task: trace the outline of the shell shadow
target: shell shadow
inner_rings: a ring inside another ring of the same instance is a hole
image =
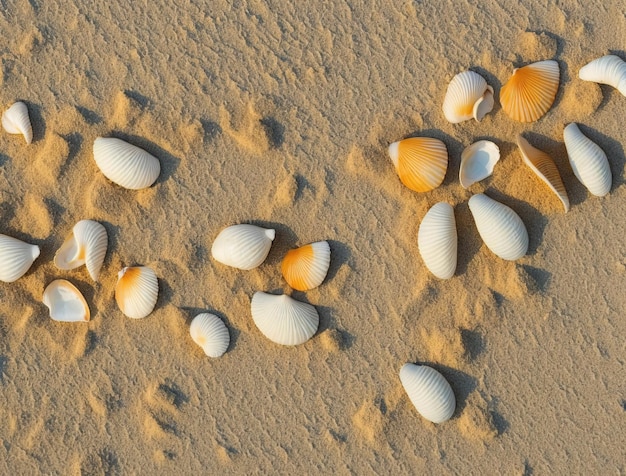
[[[46,124],[43,118],[42,113],[42,107],[39,105],[31,102],[27,100],[20,99],[20,101],[24,102],[27,106],[32,128],[33,133],[33,137],[32,141],[36,142],[43,139],[45,137],[46,129]]]
[[[174,294],[173,290],[166,279],[158,275],[158,285],[159,289],[157,301],[154,308],[152,312],[154,312],[163,308],[172,301]],[[138,266],[137,264],[133,266]]]
[[[458,182],[458,176],[460,168],[460,157],[462,152],[465,147],[458,139],[437,129],[430,128],[413,132],[405,137],[403,138],[422,137],[431,137],[441,140],[446,146],[449,158],[448,165],[444,179],[440,187]],[[457,160],[452,160],[452,157],[459,159]]]
[[[288,251],[296,246],[297,241],[297,237],[291,228],[281,223],[272,222],[257,220],[252,220],[241,223],[247,223],[265,228],[276,230],[276,236],[269,253],[263,265],[273,265],[281,262],[284,256]]]
[[[227,328],[229,333],[230,339],[229,345],[226,351],[226,353],[233,351],[237,346],[237,342],[241,333],[241,331],[235,327],[229,318],[223,313],[212,308],[201,308],[184,306],[184,307],[179,308],[187,313],[185,320],[188,327],[191,323],[191,322],[198,314],[205,313],[210,313],[216,315],[223,321]]]
[[[457,230],[463,230],[463,233],[458,233],[457,263],[457,267],[455,272],[455,276],[459,276],[465,274],[470,263],[473,258],[479,251],[482,245],[482,240],[477,230],[467,201],[464,201],[455,207],[455,218]]]
[[[326,240],[329,244],[331,252],[331,259],[328,272],[324,282],[327,282],[333,279],[344,264],[348,262],[352,255],[350,248],[343,243],[335,240]]]
[[[98,220],[98,222],[106,229],[108,241],[107,247],[107,251],[103,265],[108,267],[111,264],[112,258],[115,253],[119,248],[120,234],[121,227],[117,225],[112,224],[111,222]]]
[[[621,185],[625,183],[624,178],[624,169],[626,162],[626,158],[622,144],[618,141],[595,129],[585,125],[577,123],[582,133],[599,146],[604,151],[607,156],[612,175],[612,183],[611,192]]]
[[[74,107],[81,115],[89,125],[95,125],[99,124],[103,122],[103,118],[98,113],[83,106],[78,105]]]
[[[211,120],[205,119],[199,119],[202,126],[203,132],[203,142],[210,142],[214,140],[218,135],[222,133],[222,129],[217,122]]]
[[[62,137],[68,145],[69,152],[68,156],[66,160],[61,167],[59,175],[64,176],[71,166],[77,157],[83,143],[83,136],[79,133],[70,133],[72,134],[63,135]]]
[[[261,118],[260,122],[264,129],[271,147],[275,149],[279,148],[283,145],[285,138],[285,126],[278,121],[272,117],[266,117],[262,119]]]
[[[458,417],[463,411],[466,405],[467,398],[477,387],[478,382],[476,378],[462,371],[446,366],[430,362],[417,362],[418,365],[426,365],[433,368],[441,373],[452,387],[456,401],[456,406],[454,414],[452,418]]]

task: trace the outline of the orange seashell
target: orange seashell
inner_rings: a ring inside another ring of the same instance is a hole
[[[405,186],[417,192],[427,192],[439,186],[444,180],[448,164],[448,154],[445,144],[437,139],[426,137],[416,137],[407,139],[392,143],[389,147],[389,154],[400,179]]]
[[[327,274],[330,263],[330,247],[327,241],[322,241],[309,244],[289,251],[284,258],[282,262],[281,268],[283,276],[287,282],[292,288],[300,291],[304,291],[312,289],[320,285],[324,280]]]

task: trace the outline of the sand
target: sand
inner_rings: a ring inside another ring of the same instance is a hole
[[[59,2],[1,0],[0,100],[3,110],[18,99],[28,103],[35,139],[28,147],[21,137],[0,132],[0,232],[41,246],[41,255],[26,275],[14,283],[0,283],[0,474],[320,474],[624,474],[626,470],[626,326],[624,322],[626,268],[624,158],[626,99],[610,87],[579,81],[576,71],[592,59],[613,52],[626,59],[626,8],[623,2],[453,1],[358,2],[322,4],[248,1]],[[515,123],[497,106],[481,123],[448,124],[440,110],[447,84],[456,73],[470,68],[484,75],[497,93],[516,67],[541,59],[556,59],[562,79],[554,107],[535,124]],[[252,323],[249,298],[257,290],[292,293],[280,275],[281,256],[293,246],[328,239],[332,250],[331,271],[322,287],[292,295],[317,306],[321,320],[318,335],[299,347],[282,347],[267,340]],[[514,208],[531,234],[529,253],[514,263],[499,259],[482,244],[467,206],[468,197],[482,191]],[[387,155],[388,143],[410,136],[433,136],[446,142],[451,160],[443,186],[419,195],[402,186]],[[95,166],[91,146],[97,136],[119,137],[144,148],[160,159],[163,171],[154,186],[140,191],[125,190],[109,182]],[[440,200],[454,205],[459,237],[457,275],[441,282],[426,270],[417,250],[417,229],[428,208]],[[406,361],[431,364],[448,378],[458,399],[452,420],[437,426],[426,421],[412,407],[399,381],[398,371]],[[222,266],[210,257],[211,242],[223,227],[245,222],[276,228],[278,234],[266,263],[246,272]],[[613,174],[613,190],[604,198],[592,197],[573,175],[562,140],[563,126],[574,121],[607,152]],[[99,220],[109,233],[109,248],[99,283],[93,283],[85,269],[58,271],[51,260],[75,223],[82,219]],[[151,265],[159,277],[160,293],[155,311],[142,321],[124,318],[113,299],[118,270],[129,265]],[[54,323],[41,301],[44,286],[56,278],[69,279],[83,292],[93,315],[88,324]],[[573,205],[565,215],[557,198],[523,165],[514,141],[518,132],[555,158]],[[493,176],[465,190],[458,183],[460,152],[476,139],[492,139],[503,153]],[[209,360],[188,336],[189,321],[200,312],[216,312],[229,327],[232,343],[224,357]]]

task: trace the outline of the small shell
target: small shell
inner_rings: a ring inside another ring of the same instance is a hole
[[[117,138],[107,138],[97,137],[93,145],[93,151],[95,162],[104,175],[113,182],[125,188],[137,190],[149,187],[156,181],[160,173],[160,163],[158,159],[142,149]]]
[[[499,161],[500,157],[499,147],[494,143],[486,140],[480,140],[465,148],[461,156],[461,162],[459,176],[461,185],[465,188],[492,175],[495,164]]]
[[[269,339],[278,344],[291,346],[301,344],[309,340],[316,333],[319,323],[319,316],[314,306],[296,300],[286,295],[274,295],[258,291],[254,294],[251,301],[251,311],[254,322],[261,332]]]
[[[487,84],[484,78],[480,75],[472,71],[465,71],[456,75],[449,84],[443,104],[443,111],[447,120],[452,123],[459,123],[473,118],[480,122],[484,116],[492,110],[494,104],[493,93],[493,88]]]
[[[313,243],[288,251],[282,262],[281,268],[283,276],[287,282],[292,288],[300,291],[304,291],[312,289],[320,285],[324,280],[327,274],[330,264],[330,247],[327,241],[322,241]]]
[[[212,246],[211,252],[214,259],[223,264],[244,270],[249,270],[257,267],[263,263],[269,253],[273,241],[275,237],[275,230],[262,228],[257,226],[246,224],[241,224],[228,227],[222,230],[216,238]]]
[[[454,275],[457,263],[457,233],[453,207],[447,203],[441,202],[432,206],[423,219],[418,232],[418,247],[423,260],[428,269],[437,277],[441,279],[449,279]]]
[[[2,114],[2,124],[7,133],[14,134],[22,134],[27,144],[31,144],[33,136],[32,129],[27,106],[22,102],[16,102]]]
[[[67,280],[59,279],[51,282],[46,288],[43,295],[43,302],[49,309],[50,313],[50,317],[54,320],[62,322],[86,322],[90,320],[90,311],[86,301],[78,289]]]
[[[437,139],[425,137],[407,139],[392,143],[389,147],[389,155],[403,184],[412,190],[419,192],[429,191],[437,187],[443,182],[448,164],[448,154],[445,144]]]
[[[98,222],[91,220],[80,220],[73,228],[72,232],[55,255],[54,262],[59,269],[68,270],[73,269],[85,264],[90,275],[93,280],[97,282],[106,253],[108,240],[106,229]]]
[[[619,90],[622,95],[626,96],[626,63],[620,57],[613,55],[607,55],[596,59],[584,66],[579,71],[579,78],[586,81],[591,81],[609,85]]]
[[[201,347],[207,356],[215,358],[223,355],[228,348],[230,341],[229,333],[227,327],[219,317],[213,314],[207,313],[202,313],[195,316],[190,325],[190,334],[195,343]]]
[[[449,383],[441,373],[431,367],[407,363],[400,369],[400,379],[406,392],[417,411],[426,419],[434,423],[441,423],[450,419],[454,413],[456,406],[456,401],[454,393]]]
[[[9,282],[14,282],[25,274],[31,266],[34,261],[40,254],[40,248],[36,245],[32,245],[6,235],[0,234],[0,281]]]
[[[155,307],[158,296],[158,280],[154,271],[147,267],[124,267],[118,274],[118,279],[115,290],[115,297],[119,308],[127,317],[136,319],[143,318],[149,315]]]
[[[599,196],[603,196],[609,193],[612,185],[612,175],[606,154],[600,147],[583,134],[574,122],[564,128],[564,140],[568,155],[570,164],[577,179],[594,195]]]
[[[482,240],[493,253],[505,260],[515,260],[525,255],[528,249],[529,239],[525,225],[519,216],[509,207],[482,194],[475,194],[469,200],[469,207]]]

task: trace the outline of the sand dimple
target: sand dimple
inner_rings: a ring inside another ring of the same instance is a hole
[[[374,401],[366,400],[353,416],[352,421],[354,426],[360,435],[370,444],[374,444],[382,438],[384,438],[384,422],[385,418],[381,409]]]

